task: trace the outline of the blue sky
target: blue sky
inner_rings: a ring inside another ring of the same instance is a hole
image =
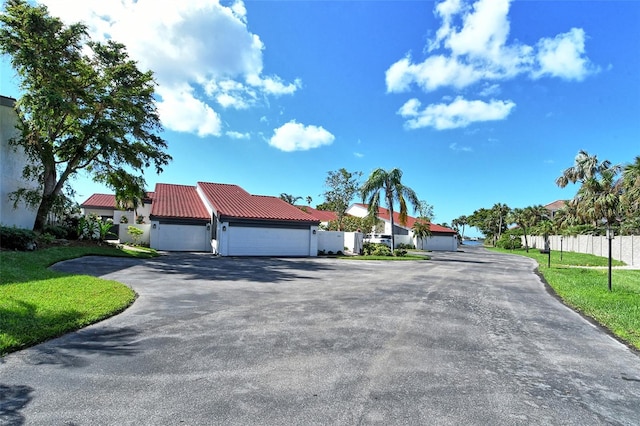
[[[45,0],[50,12],[68,22],[85,21],[94,39],[112,38],[124,43],[141,68],[153,69],[158,83],[158,104],[173,161],[159,177],[150,170],[145,175],[150,191],[157,182],[187,184],[205,181],[237,184],[254,194],[312,196],[314,205],[321,202],[327,172],[344,168],[367,175],[375,168],[402,168],[404,183],[416,191],[420,199],[434,206],[435,222],[442,223],[501,202],[515,208],[572,198],[576,187],[557,188],[554,182],[581,149],[616,163],[630,163],[640,152],[640,4],[636,1],[394,1],[333,1],[159,2],[148,0],[114,2]],[[111,192],[82,175],[74,183],[80,203],[94,192]],[[0,94],[20,96],[4,57]]]

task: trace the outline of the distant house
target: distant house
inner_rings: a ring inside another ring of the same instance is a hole
[[[322,226],[328,226],[329,222],[337,220],[337,215],[334,211],[322,210],[318,210],[313,208],[309,206],[296,206],[301,210],[309,214],[318,220]]]
[[[565,207],[567,201],[565,200],[557,200],[544,206],[550,213],[550,219],[554,219],[555,213]]]
[[[396,245],[403,242],[409,242],[417,247],[437,251],[456,251],[458,247],[457,231],[436,224],[430,223],[431,236],[426,238],[422,241],[413,235],[412,228],[417,219],[411,216],[407,216],[405,224],[400,223],[399,212],[393,211],[394,224],[393,233],[396,237]],[[391,226],[390,213],[388,209],[380,207],[377,216],[384,224],[384,231],[379,234],[392,234]],[[357,217],[366,217],[368,214],[368,205],[357,203],[350,206],[347,213]]]
[[[317,256],[317,235],[319,220],[276,197],[253,195],[236,185],[203,182],[199,182],[194,186],[159,183],[152,194],[149,215],[150,229],[149,240],[151,248],[170,251],[208,251],[224,256]],[[116,219],[118,211],[115,207],[115,197],[107,194],[95,194],[82,204],[85,214],[94,213]]]
[[[136,219],[135,214],[144,218],[144,222],[148,223],[152,205],[154,193],[149,191],[139,207],[135,211],[122,210],[117,207],[115,194],[94,194],[85,201],[80,206],[84,215],[94,214],[104,219],[112,219],[116,224],[122,222],[122,217],[126,217],[126,223],[135,223]]]
[[[36,182],[25,180],[22,175],[23,169],[28,160],[21,147],[9,146],[9,140],[19,135],[16,127],[18,122],[18,116],[14,109],[15,99],[0,95],[0,224],[7,226],[15,226],[20,228],[33,229],[37,210],[29,208],[22,202],[18,203],[17,208],[13,207],[14,203],[9,198],[10,194],[20,188],[34,189],[39,187]]]

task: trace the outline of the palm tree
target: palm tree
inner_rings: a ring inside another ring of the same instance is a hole
[[[421,242],[421,249],[424,250],[424,239],[429,236],[431,236],[431,232],[430,223],[427,219],[423,218],[419,218],[419,219],[415,221],[413,227],[412,225],[412,230],[415,237],[419,238]]]
[[[394,229],[394,202],[398,202],[399,206],[399,220],[404,226],[407,218],[407,201],[415,207],[419,206],[419,201],[415,191],[408,187],[403,185],[401,181],[402,176],[402,172],[398,167],[386,172],[383,168],[379,168],[373,171],[360,190],[362,198],[368,205],[368,212],[370,217],[377,217],[380,205],[380,198],[383,197],[390,214],[391,228],[392,249],[395,248]]]
[[[281,193],[279,197],[279,198],[288,203],[292,205],[296,205],[294,204],[303,197],[299,196],[295,196],[290,194],[285,193]]]
[[[640,214],[640,156],[636,156],[634,163],[629,164],[624,167],[623,172],[622,183],[624,192],[621,200],[626,211],[628,217],[638,217]]]
[[[600,162],[595,155],[591,156],[585,150],[580,150],[575,159],[574,166],[567,168],[560,177],[556,178],[556,184],[561,187],[565,187],[569,183],[580,183],[581,185],[575,197],[577,215],[583,220],[590,222],[595,226],[603,219],[607,221],[607,228],[620,219],[621,211],[620,197],[621,193],[621,185],[615,178],[622,168],[618,165],[613,165],[608,159]]]
[[[607,160],[600,163],[596,155],[591,156],[585,150],[580,150],[576,156],[574,161],[574,165],[564,170],[562,175],[556,179],[556,183],[559,187],[564,188],[570,183],[582,183],[591,178],[595,177],[603,171],[612,168],[611,162]],[[620,166],[613,166],[614,168],[618,168]]]
[[[453,220],[452,221],[452,225],[457,231],[462,226],[462,230],[460,235],[460,239],[463,240],[464,238],[464,230],[466,225],[468,224],[468,220],[467,216],[463,215]]]

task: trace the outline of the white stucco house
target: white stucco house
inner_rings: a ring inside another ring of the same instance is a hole
[[[430,225],[431,235],[423,240],[414,236],[412,228],[417,219],[408,215],[405,224],[400,223],[399,213],[394,211],[394,227],[393,231],[396,246],[401,243],[410,243],[421,249],[436,251],[457,251],[458,247],[458,238],[455,230],[432,223]],[[377,216],[384,224],[384,231],[379,234],[392,234],[390,215],[389,209],[380,207]],[[358,217],[366,217],[368,214],[368,205],[357,203],[350,206],[346,213]]]
[[[149,242],[153,249],[172,251],[195,251],[210,252],[223,256],[318,256],[318,219],[276,197],[253,195],[236,185],[204,182],[199,182],[194,186],[159,183],[150,197],[148,221],[150,225]],[[85,214],[95,213],[105,218],[118,218],[122,213],[115,208],[115,196],[107,194],[94,194],[81,205]]]
[[[0,224],[7,226],[14,226],[19,228],[32,229],[34,225],[37,210],[27,207],[22,201],[14,209],[14,204],[9,198],[9,194],[20,188],[34,189],[38,187],[37,183],[25,180],[22,175],[23,169],[28,160],[21,147],[9,146],[9,140],[19,135],[16,127],[18,122],[18,116],[14,109],[15,99],[0,95]]]

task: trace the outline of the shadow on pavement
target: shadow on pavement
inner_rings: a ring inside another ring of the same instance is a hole
[[[32,393],[34,389],[28,386],[20,385],[8,385],[0,384],[0,424],[13,425],[21,425],[25,423],[25,418],[20,412],[32,399]]]
[[[54,345],[39,345],[32,348],[26,361],[33,365],[59,365],[63,367],[82,367],[88,365],[87,356],[92,355],[123,356],[134,356],[140,352],[135,341],[140,332],[135,329],[128,328],[91,328],[68,334],[63,337]]]

